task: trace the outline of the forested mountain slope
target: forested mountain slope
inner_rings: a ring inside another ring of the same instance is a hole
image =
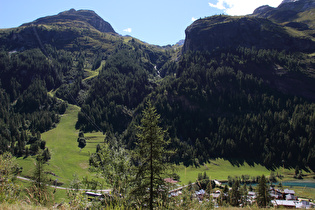
[[[170,53],[166,53],[171,47],[151,46],[130,37],[124,37],[117,34],[109,23],[100,18],[94,11],[82,10],[77,11],[72,9],[53,16],[44,17],[16,28],[0,30],[0,73],[1,107],[0,124],[1,128],[0,135],[1,148],[0,152],[10,151],[17,156],[35,155],[41,145],[45,149],[45,143],[41,140],[40,133],[50,129],[59,121],[59,115],[65,111],[67,102],[77,105],[93,101],[94,96],[93,89],[101,91],[104,85],[99,83],[104,76],[103,72],[96,78],[104,63],[108,67],[113,59],[119,60],[126,55],[132,54],[132,56],[120,61],[120,68],[128,65],[129,59],[140,60],[139,64],[126,69],[123,73],[127,75],[123,85],[130,85],[131,89],[119,90],[118,95],[122,94],[127,105],[134,109],[150,91],[148,77],[152,78],[161,74],[156,70],[170,59]],[[110,89],[98,96],[98,102],[103,100],[102,97],[117,97],[115,90]],[[110,85],[120,82],[115,75],[106,84]],[[109,124],[108,119],[101,118],[98,124]],[[115,66],[111,66],[109,75],[116,74]],[[140,79],[141,75],[145,75],[147,83]],[[111,103],[107,103],[105,108],[109,109]],[[133,78],[129,83],[129,75]],[[141,90],[145,86],[148,90]],[[94,118],[91,113],[93,121],[99,117]],[[125,47],[129,52],[123,51]],[[78,125],[82,119],[79,117]],[[97,129],[97,126],[89,129]],[[140,96],[138,91],[143,92]],[[90,87],[93,88],[89,94]],[[134,91],[131,95],[130,91]]]
[[[98,130],[121,139],[129,149],[134,147],[136,125],[139,121],[139,115],[146,101],[150,99],[161,115],[161,124],[168,129],[168,136],[171,140],[170,148],[177,150],[171,161],[199,165],[213,157],[240,158],[250,161],[256,161],[272,168],[285,162],[287,166],[297,166],[308,167],[314,170],[315,154],[315,103],[315,46],[313,36],[314,32],[308,7],[298,10],[298,18],[293,20],[307,25],[307,30],[299,30],[287,24],[294,19],[283,16],[282,23],[273,18],[263,17],[262,13],[244,17],[233,17],[221,15],[204,18],[196,21],[187,28],[185,42],[181,53],[177,48],[170,46],[161,47],[146,44],[132,37],[124,37],[117,34],[109,24],[93,12],[84,10],[70,10],[54,16],[45,17],[13,29],[0,30],[0,90],[1,95],[0,124],[1,128],[0,139],[2,152],[9,150],[16,155],[26,155],[25,144],[31,144],[35,152],[41,144],[40,133],[53,127],[58,121],[58,114],[63,113],[68,102],[81,106],[76,127],[86,132]],[[299,0],[303,3],[308,4],[308,0]]]
[[[314,116],[315,111],[314,100],[308,100],[273,88],[268,79],[255,74],[254,70],[267,72],[275,77],[287,77],[276,75],[277,70],[271,65],[275,63],[282,63],[285,68],[281,70],[283,74],[292,74],[298,77],[309,79],[314,84],[314,78],[309,78],[300,71],[286,66],[292,62],[291,56],[274,51],[239,48],[232,52],[195,52],[186,54],[178,64],[176,78],[166,81],[150,96],[162,117],[164,126],[168,128],[169,134],[174,139],[173,147],[178,149],[174,161],[184,160],[185,164],[198,164],[212,157],[241,158],[248,160],[257,161],[269,167],[280,165],[283,160],[290,165],[307,165],[314,169]],[[133,135],[131,131],[128,137]]]

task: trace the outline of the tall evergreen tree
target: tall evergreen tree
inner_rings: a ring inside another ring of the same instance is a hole
[[[248,201],[248,191],[246,183],[244,183],[242,188],[241,191],[242,196],[243,194],[242,198],[242,202],[243,206],[247,206],[248,204],[247,199]]]
[[[257,203],[259,207],[265,207],[269,204],[270,200],[270,196],[268,191],[268,187],[266,179],[264,175],[263,174],[259,181],[258,188]]]
[[[241,198],[240,189],[240,184],[238,179],[235,179],[237,180],[233,183],[232,188],[232,189],[229,193],[230,200],[230,204],[233,206],[239,206]]]
[[[160,116],[157,112],[155,107],[149,102],[147,102],[147,108],[142,112],[143,116],[141,120],[141,124],[138,128],[137,138],[138,140],[134,157],[136,162],[135,173],[134,187],[132,191],[132,195],[135,199],[138,205],[144,207],[146,206],[152,209],[156,206],[158,201],[163,202],[166,198],[167,189],[164,189],[165,185],[164,180],[168,165],[166,162],[166,157],[169,153],[165,150],[169,142],[164,139],[165,132],[159,125]]]
[[[43,151],[42,151],[37,155],[35,169],[33,173],[34,185],[27,189],[29,195],[31,200],[32,201],[37,204],[47,204],[50,200],[52,195],[50,194],[48,189],[47,188],[48,180],[47,176],[45,172],[45,167],[46,161],[44,160]]]

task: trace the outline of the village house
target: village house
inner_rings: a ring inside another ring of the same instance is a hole
[[[211,197],[215,200],[219,198],[221,194],[221,192],[222,191],[219,190],[215,191],[215,192],[210,194]]]
[[[289,200],[290,201],[286,200],[273,200],[271,201],[274,207],[279,208],[279,207],[286,208],[296,208],[296,204],[295,201]]]
[[[195,195],[198,199],[199,201],[203,201],[203,200],[206,195],[206,194],[205,190],[202,189],[198,191],[195,191]]]
[[[283,194],[280,189],[275,189],[274,187],[270,187],[269,193],[271,198],[271,199],[275,199],[282,200],[283,198]]]
[[[297,197],[295,195],[295,191],[293,190],[285,189],[283,192],[283,196],[285,199],[286,200],[297,200]]]
[[[284,189],[282,192],[278,189],[274,189],[269,191],[271,196],[274,200],[271,201],[274,207],[279,208],[305,208],[309,209],[310,208],[314,208],[314,204],[310,202],[307,200],[298,199],[298,198],[299,197],[295,196],[295,192],[294,190]],[[281,192],[281,196],[280,194]]]
[[[310,202],[306,200],[300,200],[300,202],[295,206],[298,208],[304,208],[308,209],[313,208],[315,207],[315,204]]]

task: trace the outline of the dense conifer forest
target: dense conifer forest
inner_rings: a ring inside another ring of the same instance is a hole
[[[77,125],[86,130],[95,129],[86,119],[82,113],[88,113],[104,131],[122,133],[122,137],[130,148],[133,148],[134,130],[133,124],[138,121],[137,114],[143,105],[143,101],[149,98],[153,101],[162,118],[162,122],[172,139],[172,148],[178,150],[173,160],[178,163],[183,161],[187,165],[199,165],[214,157],[238,158],[261,163],[269,167],[280,166],[284,160],[288,165],[310,166],[313,170],[312,163],[314,159],[314,115],[315,107],[311,100],[296,96],[285,94],[271,87],[267,78],[258,77],[255,71],[265,71],[274,72],[274,62],[284,67],[284,74],[304,74],[305,67],[312,63],[299,63],[299,59],[302,55],[271,50],[260,50],[244,48],[240,48],[229,52],[217,50],[212,53],[206,52],[190,52],[184,55],[179,62],[168,62],[162,68],[168,69],[169,72],[167,76],[159,80],[159,75],[155,76],[132,66],[139,65],[139,60],[130,58],[127,54],[121,59],[110,59],[91,90],[90,95],[83,105],[82,111]],[[159,82],[150,82],[150,76]],[[124,72],[136,72],[128,75]],[[249,68],[256,68],[247,73]],[[112,71],[113,65],[117,68]],[[110,93],[105,96],[101,97],[105,93]],[[120,64],[123,59],[124,66]],[[127,128],[127,133],[123,131]]]
[[[67,107],[66,103],[59,100],[55,97],[50,97],[47,92],[58,86],[61,71],[65,70],[66,66],[66,62],[53,61],[47,59],[43,53],[38,49],[31,49],[20,52],[12,52],[10,53],[2,51],[0,54],[0,65],[1,81],[0,85],[1,95],[0,137],[1,147],[1,153],[9,151],[18,156],[36,154],[41,143],[40,133],[48,130],[55,126],[59,121],[59,114],[63,114]],[[25,148],[26,144],[30,144],[30,148]],[[51,64],[50,62],[55,62],[56,65]]]

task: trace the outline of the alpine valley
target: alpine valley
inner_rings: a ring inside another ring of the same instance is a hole
[[[81,110],[76,120],[76,129],[86,132],[99,131],[107,134],[108,138],[116,139],[128,149],[134,149],[137,126],[140,122],[140,115],[147,101],[151,101],[161,116],[161,126],[167,130],[167,136],[170,140],[169,148],[175,151],[170,162],[198,166],[215,157],[259,163],[269,168],[280,167],[285,162],[286,167],[298,167],[315,172],[315,4],[313,0],[300,0],[298,1],[285,1],[276,8],[265,6],[256,9],[253,14],[246,16],[217,15],[197,20],[185,29],[186,38],[183,44],[163,46],[151,45],[129,36],[122,36],[115,32],[112,26],[93,11],[72,9],[53,16],[43,17],[15,28],[0,30],[0,154],[8,151],[18,157],[22,157],[36,154],[40,148],[45,149],[45,142],[41,140],[41,134],[55,127],[70,103],[79,106]]]

